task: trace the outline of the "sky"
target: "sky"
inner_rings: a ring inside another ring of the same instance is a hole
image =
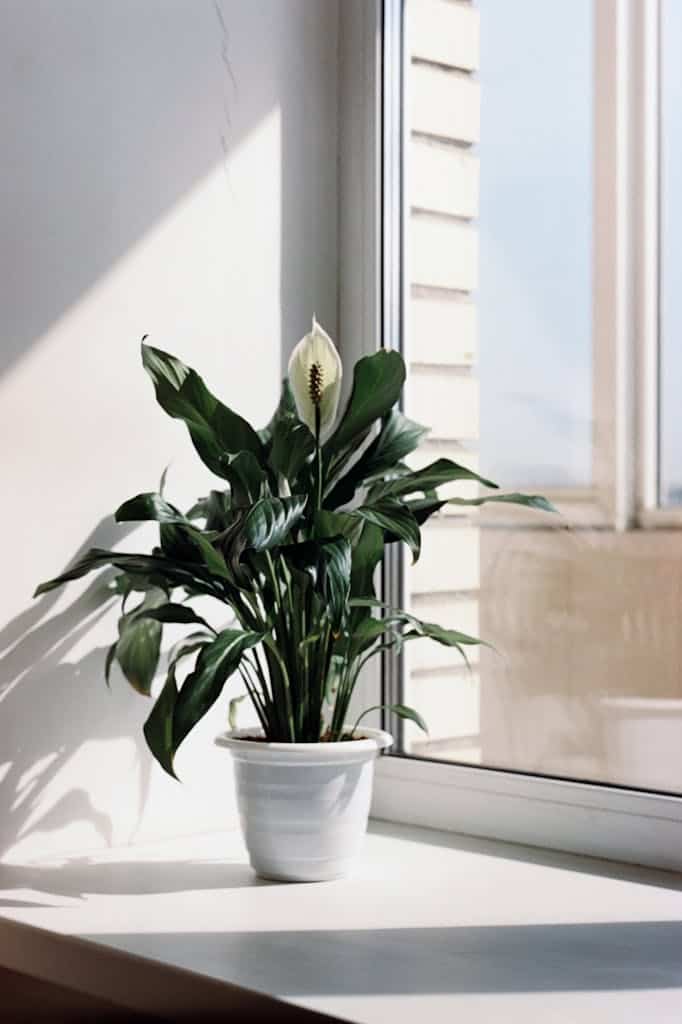
[[[591,478],[592,359],[591,326],[592,310],[592,0],[478,0],[481,20],[480,263],[480,279],[476,299],[480,316],[481,464],[487,475],[506,485],[589,485]]]
[[[593,0],[477,0],[481,18],[480,285],[476,298],[480,316],[481,464],[492,477],[510,485],[587,486],[591,483],[592,410],[593,60]],[[682,503],[682,408],[678,394],[682,373],[682,0],[661,0],[661,237],[660,241],[661,495],[663,503]]]

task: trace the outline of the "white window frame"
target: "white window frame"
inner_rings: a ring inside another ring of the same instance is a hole
[[[596,120],[601,152],[594,185],[603,208],[595,240],[595,289],[599,297],[595,312],[595,387],[601,409],[608,405],[602,461],[594,470],[597,493],[582,494],[582,523],[616,528],[682,526],[682,509],[658,508],[658,111],[658,0],[598,0],[596,34],[602,54]],[[400,254],[404,215],[400,183],[402,86],[396,86],[395,62],[402,59],[402,0],[345,0],[340,10],[339,200],[340,274],[339,338],[342,350],[349,361],[382,345],[400,345],[403,316]],[[372,817],[682,871],[682,799],[672,795],[391,754],[378,759]],[[382,692],[379,671],[364,677],[357,698],[365,706]],[[400,562],[388,560],[383,583],[399,598],[401,585]],[[396,690],[399,665],[384,662],[385,696]]]

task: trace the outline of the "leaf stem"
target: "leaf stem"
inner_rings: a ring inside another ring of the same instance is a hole
[[[316,510],[319,512],[322,508],[323,486],[323,476],[322,453],[320,442],[320,410],[319,405],[315,405],[315,437],[316,459]]]

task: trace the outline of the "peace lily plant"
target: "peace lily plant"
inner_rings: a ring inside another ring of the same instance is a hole
[[[455,648],[466,660],[466,648],[481,642],[473,636],[421,620],[378,599],[374,585],[375,572],[387,545],[406,544],[415,562],[420,557],[420,526],[447,504],[472,505],[501,501],[550,510],[549,502],[538,496],[499,493],[495,484],[445,457],[415,471],[405,461],[428,432],[397,409],[406,370],[399,352],[381,350],[356,362],[349,400],[339,416],[343,364],[331,339],[314,319],[311,331],[294,348],[278,406],[268,426],[258,431],[210,392],[196,372],[173,356],[142,342],[142,361],[165,413],[184,422],[200,459],[221,483],[184,513],[166,498],[163,488],[128,499],[115,512],[117,522],[156,521],[159,541],[147,554],[92,549],[67,571],[37,588],[39,595],[108,565],[116,570],[114,585],[123,600],[117,636],[106,657],[106,679],[115,660],[135,690],[149,697],[160,658],[163,625],[184,624],[192,631],[169,653],[164,683],[143,729],[150,751],[167,773],[175,775],[174,758],[185,738],[219,698],[227,682],[239,676],[260,724],[260,744],[326,744],[358,749],[372,732],[349,720],[350,701],[362,667],[382,651],[422,638]],[[475,481],[487,490],[480,498],[442,498],[438,488],[453,481]],[[192,607],[192,599],[208,597],[230,612],[231,621],[212,623]],[[398,703],[391,710],[427,728],[417,711]]]

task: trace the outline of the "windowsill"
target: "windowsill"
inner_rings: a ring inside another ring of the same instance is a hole
[[[356,878],[308,885],[270,883],[254,879],[237,833],[216,834],[53,861],[0,865],[0,964],[135,1009],[172,1017],[204,1009],[227,1011],[244,1005],[236,986],[350,1021],[369,1022],[429,1020],[429,1024],[487,1021],[600,1022],[678,1021],[682,1012],[682,878],[671,874],[422,829],[374,822]],[[89,942],[74,946],[73,937]]]

